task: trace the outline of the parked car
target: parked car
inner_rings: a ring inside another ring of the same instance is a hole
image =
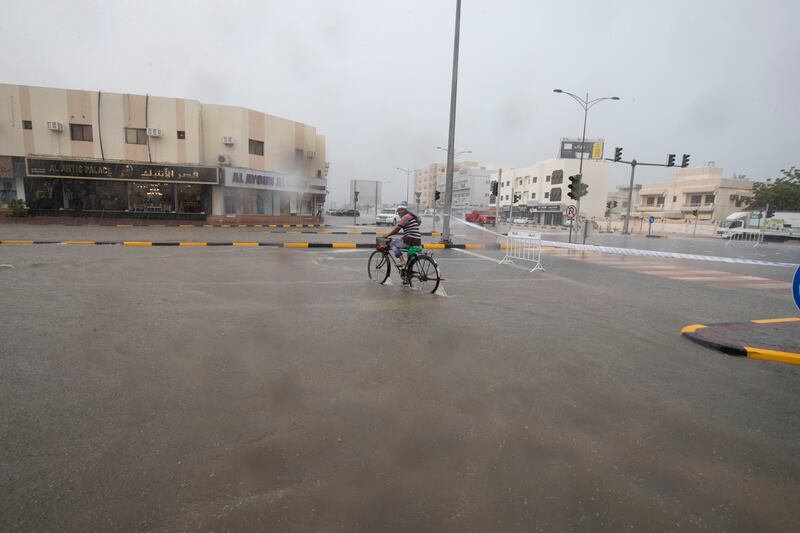
[[[396,225],[399,221],[400,217],[397,211],[398,208],[388,208],[382,210],[377,214],[375,224],[378,225],[384,224],[389,225]]]
[[[517,224],[528,224],[528,219],[526,218],[518,217],[513,219],[512,218],[512,223]]]
[[[469,222],[481,224],[494,224],[495,220],[495,213],[489,211],[473,210],[473,211],[465,215],[465,220]]]
[[[353,209],[344,209],[337,213],[338,216],[356,217],[360,217],[360,212]]]

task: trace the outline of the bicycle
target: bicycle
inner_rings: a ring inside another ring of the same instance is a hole
[[[408,258],[405,268],[398,264],[390,250],[389,243],[391,239],[379,237],[376,240],[376,249],[370,256],[368,260],[368,275],[370,279],[380,284],[384,284],[389,279],[392,265],[394,265],[400,276],[408,286],[421,292],[435,293],[442,279],[437,264],[431,255],[424,251],[421,246],[412,246],[407,251]]]

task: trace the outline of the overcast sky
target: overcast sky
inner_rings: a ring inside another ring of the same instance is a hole
[[[435,147],[447,143],[455,0],[437,0],[131,1],[64,1],[4,0],[0,28],[0,78],[1,82],[193,98],[205,102],[244,106],[314,125],[326,136],[333,199],[343,198],[351,178],[386,180],[384,200],[405,198],[405,175],[395,170],[396,166],[416,168],[444,158]],[[473,150],[472,159],[493,165],[522,166],[555,156],[561,136],[580,136],[582,114],[578,105],[566,96],[552,93],[552,88],[623,98],[620,102],[603,102],[590,112],[587,136],[606,139],[606,157],[622,145],[625,157],[661,163],[669,152],[691,154],[693,166],[713,160],[726,171],[758,179],[777,175],[781,168],[800,164],[800,30],[800,1],[613,1],[463,0],[456,148]],[[643,168],[636,174],[644,182],[668,177],[675,172]],[[629,167],[616,166],[611,185],[625,183]]]

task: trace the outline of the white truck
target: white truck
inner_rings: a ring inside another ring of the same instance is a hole
[[[731,214],[717,227],[716,232],[717,237],[729,237],[735,233],[745,233],[761,231],[766,237],[800,238],[800,212],[775,212],[773,216],[767,219],[759,218],[763,214],[756,211],[744,211]]]

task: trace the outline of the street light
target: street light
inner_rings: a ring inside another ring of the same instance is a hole
[[[410,174],[412,170],[400,167],[396,167],[396,170],[398,170],[406,173],[406,205],[408,205],[409,199],[409,184]]]
[[[463,150],[465,151],[460,151],[455,153],[454,156],[455,157],[462,154],[469,154],[474,153],[470,150]],[[443,151],[448,152],[448,150],[449,149],[438,146],[436,148]]]
[[[553,93],[565,94],[573,98],[584,110],[584,119],[581,145],[579,169],[579,173],[582,180],[582,171],[583,157],[586,139],[586,130],[588,111],[590,109],[598,103],[607,100],[620,100],[618,96],[596,98],[590,101],[588,91],[585,99],[574,94],[560,89],[554,89]],[[580,200],[581,196],[578,196],[576,208],[576,214],[575,221],[579,221],[580,209]]]

